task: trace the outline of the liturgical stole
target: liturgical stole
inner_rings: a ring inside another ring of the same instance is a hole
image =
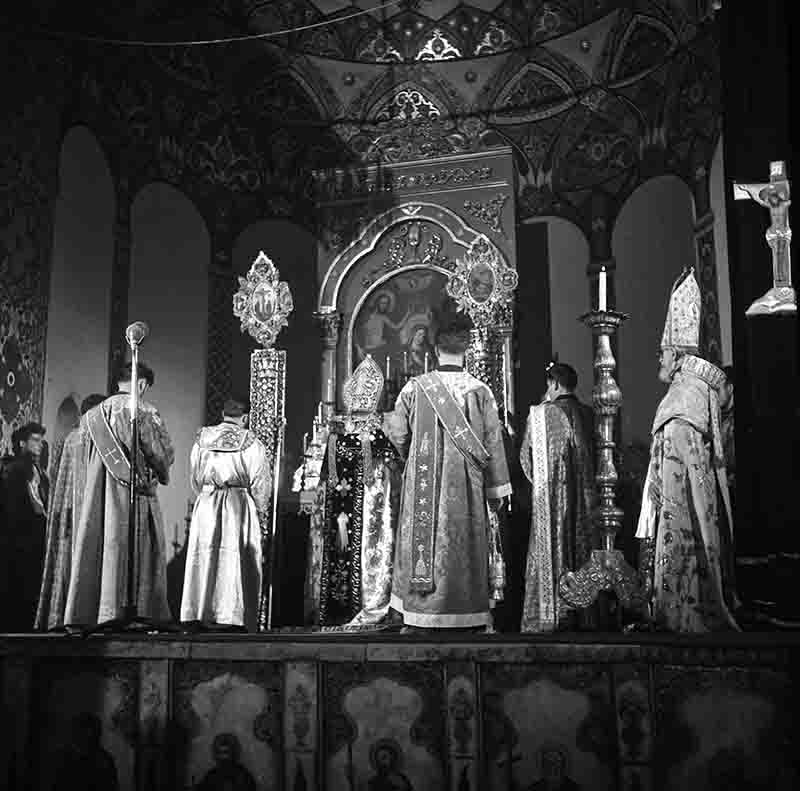
[[[413,499],[412,551],[413,571],[410,577],[410,590],[420,593],[428,593],[434,590],[433,570],[434,542],[438,506],[437,497],[440,485],[437,462],[437,422],[441,424],[468,464],[474,469],[482,472],[488,463],[490,455],[470,426],[461,408],[436,372],[418,377],[416,381],[418,390],[424,397],[417,398],[414,431],[416,442],[416,468],[414,476]]]
[[[87,427],[103,463],[110,475],[120,484],[128,486],[130,477],[130,464],[127,451],[118,440],[112,430],[102,405],[90,410],[86,414]]]

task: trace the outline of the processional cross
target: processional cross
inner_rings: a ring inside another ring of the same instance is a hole
[[[789,223],[790,188],[785,161],[770,162],[770,181],[766,183],[733,183],[734,196],[736,200],[751,199],[770,210],[771,224],[766,232],[766,240],[772,250],[773,286],[760,298],[753,302],[746,312],[747,316],[796,313],[796,296],[792,283],[790,249],[791,231]]]

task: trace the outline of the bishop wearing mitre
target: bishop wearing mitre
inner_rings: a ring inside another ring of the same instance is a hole
[[[374,627],[384,621],[389,609],[396,525],[398,516],[402,465],[399,455],[381,429],[382,419],[377,411],[384,385],[384,376],[372,356],[368,354],[342,386],[345,415],[332,421],[321,476],[321,488],[316,512],[312,517],[306,603],[308,619],[325,628],[357,629]]]
[[[652,612],[657,626],[675,632],[702,632],[739,629],[732,613],[737,604],[733,576],[733,527],[721,434],[719,391],[725,380],[724,371],[698,355],[702,297],[692,268],[686,269],[678,278],[671,293],[661,345],[659,379],[670,387],[657,409],[652,429],[651,455],[636,536],[642,540],[640,555],[652,561],[647,571],[652,593]]]

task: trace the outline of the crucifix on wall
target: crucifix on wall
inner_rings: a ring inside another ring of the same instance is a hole
[[[773,286],[760,298],[753,302],[745,314],[749,316],[796,313],[796,297],[792,282],[790,253],[791,231],[789,223],[790,187],[785,161],[770,162],[770,181],[766,183],[733,183],[734,200],[751,199],[770,210],[771,224],[766,232],[766,240],[772,250]]]

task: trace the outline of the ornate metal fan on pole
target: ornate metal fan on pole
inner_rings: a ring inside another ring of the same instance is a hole
[[[272,629],[274,560],[278,515],[278,488],[280,480],[285,430],[285,395],[286,351],[272,348],[281,329],[287,325],[287,320],[294,307],[288,283],[280,280],[278,271],[271,259],[260,252],[245,278],[239,278],[240,289],[233,297],[233,314],[241,320],[241,330],[249,333],[263,348],[251,352],[250,398],[251,402],[250,427],[267,448],[273,474],[271,506],[268,512],[259,514],[262,543],[264,570],[258,620],[259,630]]]

